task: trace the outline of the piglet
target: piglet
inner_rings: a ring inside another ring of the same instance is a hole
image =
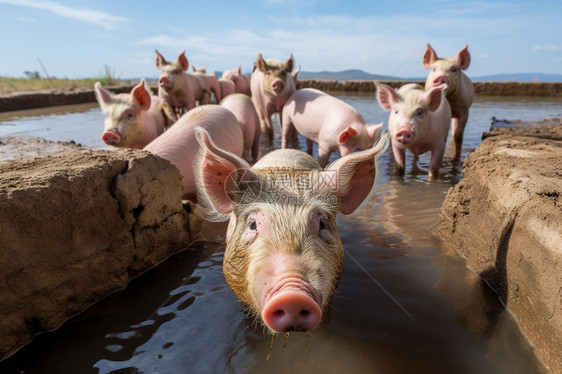
[[[446,88],[445,84],[426,91],[418,84],[406,84],[396,91],[393,88],[375,81],[378,90],[378,98],[381,105],[384,109],[391,110],[388,122],[388,126],[391,138],[392,148],[396,163],[397,172],[403,175],[405,168],[405,150],[409,149],[415,156],[431,150],[431,157],[428,174],[429,178],[437,176],[442,161],[451,120],[451,109],[442,91]]]
[[[102,139],[105,144],[117,147],[141,149],[165,131],[166,120],[162,112],[159,107],[160,103],[160,98],[151,95],[150,91],[146,86],[143,78],[140,83],[131,90],[130,94],[119,94],[115,95],[103,88],[100,82],[96,82],[94,86],[97,100],[102,110],[106,115]]]
[[[174,121],[178,119],[181,115],[195,107],[198,101],[202,99],[204,91],[200,80],[195,76],[186,72],[189,66],[184,50],[178,57],[176,61],[169,62],[156,50],[156,56],[155,63],[157,68],[161,71],[161,75],[158,81],[158,96],[161,97],[166,104],[164,107],[167,117]]]
[[[428,43],[427,48],[423,58],[423,67],[430,70],[425,85],[426,90],[443,85],[447,85],[446,94],[447,99],[451,107],[452,115],[452,121],[451,130],[455,144],[455,153],[454,160],[459,160],[461,155],[464,130],[468,119],[469,109],[474,99],[474,89],[471,81],[462,70],[466,70],[469,66],[471,58],[466,46],[458,52],[455,58],[438,58],[435,51]]]
[[[292,73],[294,64],[292,53],[288,60],[284,63],[278,60],[272,59],[264,60],[261,52],[254,63],[254,70],[251,77],[251,95],[260,119],[261,131],[267,135],[269,139],[273,139],[274,133],[273,125],[271,119],[271,115],[275,113],[281,113],[286,101],[296,91],[295,78]],[[282,129],[282,121],[280,117],[280,126]]]
[[[252,154],[252,163],[257,162],[259,151],[259,145],[261,133],[259,120],[252,100],[246,95],[239,93],[235,93],[230,95],[229,95],[221,101],[220,105],[225,108],[229,109],[235,116],[240,124],[242,129],[244,141],[244,150],[242,156],[245,160],[251,151]]]
[[[234,92],[244,94],[251,97],[250,81],[250,77],[245,74],[243,74],[241,68],[240,64],[237,69],[231,69],[224,71],[221,76],[221,80],[224,79],[229,80],[233,82],[235,87]]]
[[[206,130],[197,128],[196,133],[201,147],[197,157],[195,175],[198,200],[205,219],[218,222],[230,219],[224,256],[223,273],[230,288],[239,299],[248,305],[250,311],[273,332],[308,331],[317,326],[326,310],[342,274],[344,262],[344,252],[337,230],[336,213],[352,214],[369,194],[373,186],[376,172],[375,156],[382,152],[388,141],[386,137],[374,147],[342,157],[324,169],[307,153],[292,149],[278,149],[266,155],[252,167],[241,158],[220,148]]]
[[[144,149],[169,161],[178,168],[182,177],[183,187],[183,199],[195,200],[195,184],[193,176],[194,166],[194,160],[199,148],[199,144],[195,137],[195,128],[200,127],[213,136],[218,146],[238,156],[243,154],[243,137],[240,125],[234,116],[228,109],[215,105],[204,105],[196,108],[183,115],[170,129],[150,143]]]
[[[352,152],[364,150],[373,147],[377,131],[382,128],[383,123],[367,126],[363,117],[350,105],[334,97],[319,90],[306,88],[299,90],[289,97],[283,109],[282,116],[283,127],[282,132],[282,148],[286,148],[293,136],[294,128],[307,139],[308,154],[312,154],[312,142],[318,143],[318,163],[323,167],[327,165],[332,152],[339,152],[342,157]]]

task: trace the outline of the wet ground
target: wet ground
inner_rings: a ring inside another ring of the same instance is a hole
[[[315,372],[338,373],[540,373],[545,372],[512,316],[495,293],[465,265],[460,257],[441,248],[438,237],[434,235],[440,207],[448,189],[462,178],[462,169],[446,159],[439,179],[427,182],[429,154],[421,156],[415,168],[411,153],[407,159],[406,176],[395,176],[391,152],[387,152],[383,158],[377,192],[354,215],[337,220],[346,253],[345,271],[324,326],[308,334],[294,333],[272,337],[244,313],[244,308],[229,290],[221,273],[224,225],[209,225],[204,228],[210,241],[197,243],[132,282],[127,289],[114,293],[69,321],[59,330],[41,335],[14,356],[0,363],[0,373],[249,373],[304,373]],[[95,105],[59,107],[56,114],[40,109],[30,117],[25,112],[0,114],[0,136],[37,136],[59,141],[75,141],[89,147],[105,147],[99,138],[103,127],[103,115]],[[536,121],[551,117],[562,117],[562,102],[549,100],[507,101],[491,98],[479,98],[472,108],[465,136],[463,157],[480,143],[482,132],[489,129],[492,119]],[[386,121],[388,113],[381,109],[371,96],[339,96],[358,109],[370,124]]]

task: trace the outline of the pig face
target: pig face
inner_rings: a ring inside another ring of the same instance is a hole
[[[435,111],[441,103],[442,97],[442,89],[446,89],[446,85],[442,85],[425,92],[421,86],[413,84],[403,86],[397,91],[386,85],[376,82],[378,89],[378,98],[380,103],[383,108],[391,111],[388,124],[393,144],[401,148],[406,148],[414,144],[423,137],[427,130],[429,119],[429,112]]]
[[[111,145],[116,147],[139,148],[143,146],[136,143],[144,136],[143,114],[150,108],[151,102],[151,97],[145,85],[145,81],[141,79],[141,83],[133,88],[130,94],[124,94],[114,95],[103,88],[98,81],[95,86],[96,97],[106,117],[104,124],[105,129],[102,135],[102,139],[107,145]]]
[[[176,61],[172,62],[166,61],[162,55],[156,50],[156,56],[155,63],[157,68],[161,71],[161,75],[158,81],[159,86],[167,93],[172,93],[180,91],[183,89],[183,81],[182,76],[188,68],[189,64],[184,51],[179,55]]]
[[[370,192],[375,176],[374,157],[383,147],[373,148],[339,159],[324,170],[306,153],[290,149],[272,151],[251,168],[243,159],[217,148],[204,130],[196,128],[196,135],[201,146],[196,163],[196,189],[203,213],[207,219],[218,221],[230,218],[223,269],[229,287],[272,332],[307,331],[317,326],[334,292],[343,270],[344,254],[336,223],[336,213],[351,214]]]
[[[291,73],[293,69],[293,60],[292,53],[288,60],[284,64],[277,60],[272,59],[264,60],[262,55],[258,53],[258,57],[254,64],[254,69],[257,69],[264,73],[264,92],[272,96],[281,96],[286,95],[291,88],[292,85],[288,83],[288,79],[294,79]]]
[[[450,92],[455,91],[459,85],[461,77],[462,70],[466,70],[469,66],[470,62],[470,55],[466,46],[459,52],[455,58],[438,58],[432,47],[428,43],[426,51],[423,57],[423,67],[431,70],[426,81],[426,89],[443,85],[447,85]]]

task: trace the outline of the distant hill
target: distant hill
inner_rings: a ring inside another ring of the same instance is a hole
[[[357,69],[351,69],[338,72],[331,72],[327,71],[317,72],[311,72],[303,71],[299,73],[298,78],[303,80],[308,79],[320,79],[341,81],[354,80],[392,80],[415,81],[425,81],[425,77],[408,78],[383,75],[373,74]],[[515,82],[562,82],[562,75],[554,74],[530,73],[521,73],[517,74],[503,74],[474,77],[468,74],[472,81]]]

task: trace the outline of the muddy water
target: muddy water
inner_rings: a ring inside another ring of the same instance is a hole
[[[511,315],[491,289],[465,266],[462,258],[441,248],[438,237],[434,235],[440,206],[448,189],[462,178],[462,169],[446,160],[440,179],[428,183],[426,173],[430,156],[421,156],[414,168],[412,155],[408,156],[405,177],[395,176],[391,154],[384,154],[377,192],[354,215],[339,219],[340,232],[346,252],[345,270],[324,325],[308,334],[296,333],[271,337],[244,312],[244,308],[230,292],[221,273],[224,225],[208,225],[205,229],[210,240],[197,243],[132,282],[127,289],[110,295],[54,332],[42,334],[13,357],[0,363],[1,373],[227,373],[342,373],[540,373],[545,372]],[[104,147],[98,140],[103,117],[94,105],[69,114],[43,114],[34,117],[0,118],[0,135],[48,136],[52,140],[72,140],[93,147]],[[463,157],[479,144],[482,132],[488,130],[491,118],[529,121],[562,116],[562,103],[548,100],[507,102],[488,98],[473,104],[465,139]],[[372,96],[340,96],[358,109],[370,123],[386,120],[387,114],[374,103]],[[74,137],[66,138],[76,127],[82,129]]]

